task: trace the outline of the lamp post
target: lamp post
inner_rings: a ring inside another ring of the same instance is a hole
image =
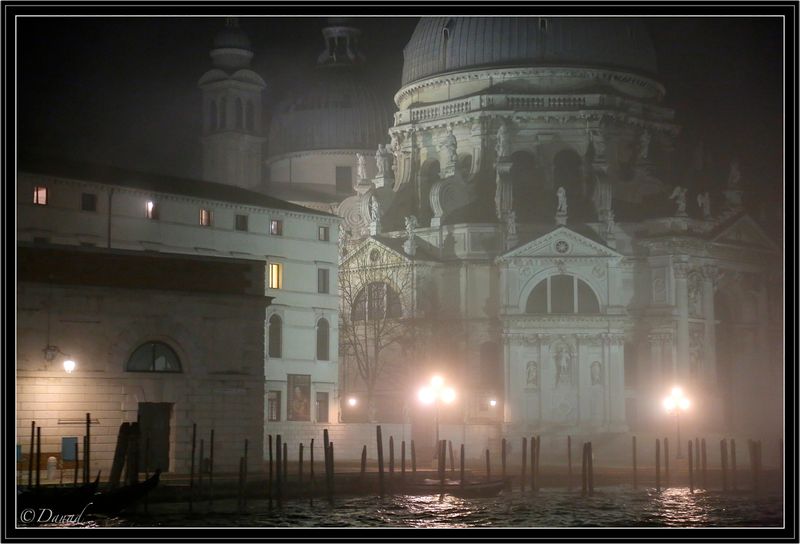
[[[680,433],[680,413],[688,410],[690,406],[690,402],[688,398],[684,396],[682,389],[676,386],[671,391],[670,396],[666,397],[663,402],[663,406],[669,415],[670,414],[675,413],[676,423],[677,445],[677,450],[676,459],[682,459],[682,455]]]
[[[423,404],[427,405],[434,404],[435,412],[436,452],[434,458],[438,458],[439,430],[439,411],[441,403],[450,404],[455,400],[456,394],[453,388],[445,385],[444,379],[438,375],[434,375],[431,379],[429,384],[419,389],[418,394],[418,400]]]

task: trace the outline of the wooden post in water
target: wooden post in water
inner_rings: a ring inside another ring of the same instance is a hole
[[[440,444],[439,453],[440,465],[439,463],[440,477],[440,483],[443,487],[444,484],[446,468],[446,440],[441,440]]]
[[[460,485],[462,488],[465,484],[465,454],[464,445],[463,442],[460,446]]]
[[[638,484],[637,479],[637,455],[636,438],[635,434],[632,438],[632,453],[633,475],[633,488],[636,489]]]
[[[282,499],[282,479],[283,481],[282,472],[282,436],[277,433],[275,442],[276,456],[275,479],[276,493],[279,504]]]
[[[730,446],[731,458],[731,486],[733,491],[737,490],[737,473],[736,450],[736,442],[732,437]]]
[[[401,442],[401,482],[403,483],[405,482],[406,460],[406,448],[404,439]]]
[[[213,507],[213,480],[214,458],[214,429],[212,428],[210,432],[210,442],[209,449],[210,453],[209,468],[209,507]]]
[[[535,491],[539,490],[541,484],[540,471],[540,454],[541,436],[537,434],[535,445],[536,443],[535,452],[536,456],[535,467],[536,476],[535,480],[536,484],[535,487]]]
[[[309,491],[309,496],[310,504],[313,505],[313,499],[315,491],[314,463],[314,439],[312,438],[310,442],[309,451]]]
[[[273,474],[273,439],[272,434],[268,434],[268,473],[267,490],[267,494],[270,507],[272,500]],[[202,450],[202,441],[201,443],[201,452]]]
[[[330,466],[329,475],[329,499],[332,503],[334,496],[335,492],[334,485],[335,481],[334,476],[335,473],[334,468],[334,445],[332,441],[328,445],[329,451],[329,462]]]
[[[697,437],[695,438],[694,447],[695,453],[694,464],[696,472],[700,472],[700,443],[698,438]]]
[[[448,447],[450,462],[450,469],[451,473],[455,473],[454,456],[452,445],[452,441],[448,441]]]
[[[664,487],[668,488],[670,483],[669,460],[669,446],[668,439],[666,436],[663,443],[664,449],[664,475],[665,473],[664,482]]]
[[[78,455],[78,444],[76,439],[74,446],[74,486],[78,486],[78,464],[79,460]],[[30,488],[30,482],[29,485]]]
[[[507,445],[506,440],[504,437],[501,441],[501,476],[504,483],[506,483],[506,476],[507,478],[506,470],[506,466],[507,462],[506,458],[507,452]]]
[[[239,462],[238,480],[237,491],[237,511],[241,512],[243,508],[243,489],[244,467],[244,458],[242,455]]]
[[[84,434],[83,439],[83,452],[84,452],[82,468],[82,481],[84,485],[88,483],[88,474],[86,462],[87,461],[86,457],[87,443],[87,438]]]
[[[531,492],[536,492],[536,440],[535,436],[531,436],[529,444],[530,444],[530,486]]]
[[[192,513],[193,506],[194,484],[195,463],[196,443],[196,423],[193,423],[192,430],[192,443],[191,450],[190,473],[190,481],[189,504],[189,512]]]
[[[582,449],[581,480],[582,496],[586,496],[587,492],[587,486],[588,482],[587,473],[587,463],[588,443],[584,442]]]
[[[247,502],[247,496],[246,491],[248,472],[248,439],[245,439],[244,446],[243,471],[243,503],[246,508]]]
[[[202,485],[204,469],[204,439],[200,439],[199,459],[198,482],[198,492],[202,500]]]
[[[757,442],[752,440],[748,440],[749,453],[750,457],[751,472],[752,484],[752,491],[756,493],[759,489],[758,466],[758,446]],[[38,486],[38,478],[37,480],[37,488]]]
[[[328,429],[323,429],[323,447],[324,457],[325,479],[326,491],[328,494],[330,493],[329,486],[330,458],[329,457],[329,434]]]
[[[365,478],[366,465],[367,451],[367,446],[363,445],[361,454],[360,473],[360,478],[363,484]]]
[[[723,492],[728,492],[728,478],[727,474],[728,466],[728,456],[727,441],[723,438],[720,442],[720,455],[722,475],[722,482]]]
[[[416,474],[416,460],[415,445],[414,440],[411,440],[410,443],[411,452],[412,474],[412,478],[415,478]]]
[[[31,421],[31,435],[29,452],[28,475],[28,488],[33,488],[33,466],[34,462],[35,430],[36,426],[35,421]],[[78,459],[76,454],[75,461],[76,465],[76,470],[77,472]],[[77,478],[76,483],[77,485]]]
[[[41,427],[36,427],[36,466],[35,486],[38,490],[40,486],[41,462]]]
[[[524,492],[525,490],[526,468],[527,460],[527,438],[523,436],[522,441],[522,455],[521,478],[521,491]]]
[[[486,477],[487,481],[491,481],[491,475],[490,454],[490,450],[487,448],[485,451],[486,473]]]
[[[701,469],[702,485],[704,489],[708,489],[707,482],[707,466],[706,445],[706,441],[704,437],[701,441]]]
[[[303,486],[303,472],[304,450],[304,446],[302,442],[299,445],[299,455],[298,476],[298,480],[301,490]]]
[[[390,436],[389,441],[389,487],[393,486],[394,464],[394,447],[393,436]]]
[[[655,447],[655,473],[656,491],[660,492],[661,488],[660,477],[660,471],[661,459],[660,457],[661,453],[660,440],[656,438]]]
[[[382,442],[382,433],[381,426],[377,424],[376,429],[376,440],[378,460],[378,471],[379,491],[379,495],[382,497],[384,494],[384,473],[383,475],[384,467],[383,451]]]
[[[569,434],[567,437],[567,450],[568,472],[568,490],[572,490],[572,473],[571,450],[571,437]]]
[[[593,481],[594,483],[593,472],[593,446],[592,442],[588,442],[588,447],[587,461],[588,467],[588,487],[589,495],[592,496],[594,492],[594,488]]]
[[[693,453],[693,444],[691,438],[688,442],[688,455],[689,477],[689,481],[690,493],[693,493],[694,489],[694,478]]]
[[[90,413],[86,413],[86,447],[84,455],[85,462],[84,470],[86,475],[85,480],[86,483],[89,483],[90,477],[90,467],[91,451],[90,436],[91,422]]]

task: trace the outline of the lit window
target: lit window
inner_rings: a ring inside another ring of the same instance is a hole
[[[153,220],[159,220],[159,208],[157,203],[149,199],[146,204],[146,218]]]
[[[320,226],[319,229],[318,237],[320,241],[329,241],[329,227]]]
[[[318,293],[329,294],[329,269],[318,269]]]
[[[282,289],[282,265],[279,263],[269,263],[269,289]]]
[[[237,214],[235,218],[235,229],[238,231],[248,231],[248,215],[241,215]]]
[[[97,195],[93,193],[82,193],[81,200],[81,209],[84,211],[96,211],[97,207]]]
[[[281,393],[280,391],[268,391],[268,421],[280,421],[280,415]]]
[[[161,342],[148,342],[138,347],[133,353],[127,363],[126,370],[130,372],[181,372],[181,365],[177,355],[171,347]]]
[[[43,186],[35,186],[34,188],[33,203],[39,205],[47,205],[47,188]]]
[[[270,234],[272,235],[281,236],[283,232],[283,220],[272,219],[270,223]]]
[[[212,218],[212,213],[210,209],[200,208],[200,226],[211,226]]]

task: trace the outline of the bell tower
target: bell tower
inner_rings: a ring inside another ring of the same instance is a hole
[[[266,86],[264,80],[249,68],[253,55],[251,43],[248,36],[240,27],[237,18],[227,18],[224,28],[215,36],[210,54],[213,67],[200,78],[198,84],[202,92],[202,175],[205,180],[232,185],[252,190],[258,189],[262,182],[262,167],[265,139],[263,135],[262,93]]]

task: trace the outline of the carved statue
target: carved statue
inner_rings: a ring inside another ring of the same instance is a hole
[[[408,240],[412,240],[415,235],[415,230],[418,224],[416,216],[411,215],[405,217],[405,225],[406,235]]]
[[[357,177],[359,180],[363,180],[367,178],[366,167],[366,160],[363,154],[357,152]]]
[[[529,361],[527,364],[527,369],[526,375],[527,380],[527,385],[536,387],[539,383],[539,370],[537,361]]]
[[[711,219],[710,202],[710,196],[708,192],[697,195],[697,200],[698,206],[702,208],[703,216],[704,219],[707,220]]]
[[[646,160],[648,157],[651,138],[649,131],[646,128],[642,133],[640,137],[639,154],[639,158],[642,160]]]
[[[733,160],[730,165],[730,169],[727,182],[729,188],[737,188],[741,180],[741,172],[740,172],[738,160]]]
[[[445,150],[447,154],[445,165],[454,167],[457,159],[457,140],[453,133],[452,125],[447,128],[447,134],[441,143],[440,148]]]
[[[559,347],[555,354],[556,376],[556,385],[571,385],[572,382],[570,372],[572,355],[568,350],[563,347]]]
[[[557,191],[558,204],[557,209],[557,215],[567,215],[567,202],[566,191],[564,187],[559,187]]]
[[[602,372],[601,363],[598,361],[594,361],[591,365],[590,369],[591,381],[591,385],[602,385]]]
[[[379,222],[381,217],[381,208],[379,200],[373,194],[370,198],[370,217],[372,222]]]
[[[511,144],[509,130],[505,121],[503,121],[500,126],[497,133],[496,152],[498,160],[507,157],[511,154]]]
[[[509,236],[516,236],[516,215],[513,210],[509,210],[506,214],[506,231]]]
[[[672,200],[675,200],[677,206],[676,215],[686,215],[686,195],[687,189],[679,186],[676,186],[669,198]]]
[[[385,176],[391,170],[391,153],[384,144],[379,144],[375,155],[377,174],[379,176]]]

